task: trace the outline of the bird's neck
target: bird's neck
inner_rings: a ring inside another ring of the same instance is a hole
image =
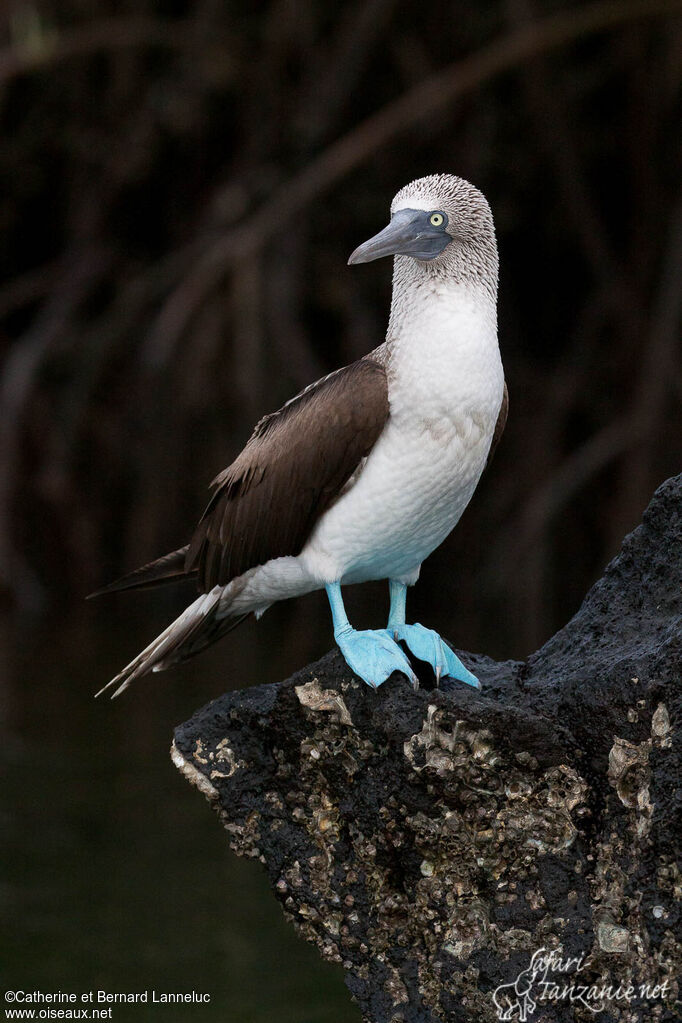
[[[493,405],[504,383],[497,338],[496,287],[471,279],[460,280],[420,272],[407,274],[396,264],[391,311],[387,336],[390,362],[395,385],[405,384],[419,401],[446,407],[452,403],[476,401],[490,392]]]
[[[498,273],[498,258],[494,239],[485,244],[448,246],[448,259],[421,263],[408,256],[396,256],[394,260],[393,288],[389,329],[389,336],[394,336],[401,331],[408,320],[419,321],[447,310],[450,316],[474,313],[481,317],[496,320]]]

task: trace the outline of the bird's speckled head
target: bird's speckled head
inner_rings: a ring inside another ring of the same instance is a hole
[[[395,195],[391,205],[391,215],[409,209],[428,212],[433,215],[443,214],[448,222],[441,225],[444,232],[452,238],[464,241],[475,238],[494,242],[494,228],[491,210],[485,196],[474,186],[464,179],[453,175],[436,174],[414,180],[403,188]]]
[[[387,227],[355,250],[349,263],[367,262],[387,255],[396,255],[396,269],[412,277],[447,278],[478,281],[490,291],[496,292],[498,261],[493,217],[485,196],[467,181],[454,175],[436,174],[414,180],[396,194],[391,205],[391,221]]]

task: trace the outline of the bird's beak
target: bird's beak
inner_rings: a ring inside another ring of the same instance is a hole
[[[428,221],[428,215],[425,211],[404,209],[395,213],[390,222],[382,231],[356,248],[348,260],[349,264],[366,263],[390,255],[409,255],[421,260],[430,260],[440,253],[452,239],[444,230],[431,227]]]

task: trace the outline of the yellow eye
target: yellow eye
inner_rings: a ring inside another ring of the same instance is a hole
[[[431,225],[435,227],[439,227],[443,224],[444,218],[441,213],[434,213],[429,217]]]

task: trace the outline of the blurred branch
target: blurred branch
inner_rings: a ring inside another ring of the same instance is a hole
[[[282,240],[282,247],[277,259],[271,258],[267,264],[267,287],[263,289],[266,322],[269,328],[269,334],[281,366],[285,366],[289,375],[297,389],[302,389],[311,381],[324,375],[326,368],[314,346],[310,344],[309,337],[301,321],[300,310],[303,304],[306,279],[304,246],[310,241],[305,231],[289,232]]]
[[[373,115],[326,149],[298,174],[275,190],[270,199],[255,213],[212,245],[175,290],[161,311],[156,324],[144,347],[143,358],[150,369],[164,365],[171,358],[187,324],[207,295],[235,261],[256,250],[284,226],[296,212],[383,147],[387,142],[498,75],[517,67],[524,61],[584,37],[628,22],[682,11],[682,0],[607,0],[577,10],[573,9],[515,29],[470,56],[460,60],[431,76]]]
[[[500,331],[514,412],[476,516],[465,516],[452,540],[458,575],[446,559],[433,558],[428,572],[458,595],[462,635],[506,653],[534,646],[571,610],[615,534],[637,519],[653,482],[676,470],[674,439],[682,430],[675,318],[680,302],[679,246],[674,243],[680,152],[673,129],[679,85],[679,18],[643,22],[644,17],[682,11],[682,1],[536,4],[542,19],[529,19],[526,0],[463,4],[454,43],[437,29],[452,14],[447,0],[424,9],[419,0],[352,0],[341,8],[279,0],[239,13],[219,0],[197,0],[178,23],[154,19],[164,5],[151,0],[136,19],[86,19],[76,0],[64,0],[57,11],[65,32],[46,30],[43,4],[14,4],[23,14],[9,26],[13,65],[0,50],[0,116],[5,143],[0,149],[0,233],[5,241],[0,292],[0,470],[0,573],[23,606],[34,604],[39,584],[63,594],[83,591],[85,574],[101,579],[180,542],[198,507],[198,491],[247,434],[255,415],[334,367],[367,351],[382,334],[388,286],[385,266],[360,277],[337,273],[352,233],[390,187],[433,169],[452,167],[483,186],[493,199],[503,265]],[[109,261],[74,295],[76,262],[102,251]],[[165,48],[143,43],[170,23],[173,37]],[[438,613],[439,602],[424,589],[424,614]],[[333,187],[335,204],[319,211],[320,196]],[[138,26],[113,40],[110,24]],[[149,371],[166,364],[163,384]]]
[[[629,456],[623,471],[625,494],[620,495],[618,505],[629,513],[639,503],[646,503],[650,496],[648,473],[650,454],[649,445],[657,443],[660,423],[665,411],[665,400],[675,386],[675,369],[682,309],[682,201],[673,215],[658,295],[655,304],[648,338],[643,346],[643,367],[639,375],[636,396],[627,412],[601,429],[570,454],[546,480],[532,491],[521,512],[499,546],[500,555],[493,560],[496,565],[505,564],[505,575],[511,576],[520,562],[539,540],[551,521],[595,476],[627,451]],[[621,520],[612,532],[614,544],[622,540],[623,524]],[[501,555],[503,549],[509,553]]]
[[[642,363],[636,382],[632,406],[632,419],[641,426],[637,442],[623,471],[618,499],[612,525],[612,541],[618,542],[625,519],[639,512],[648,499],[651,487],[651,467],[655,459],[655,450],[661,439],[662,425],[670,396],[674,394],[676,371],[679,359],[680,331],[682,320],[682,200],[678,200],[670,221],[667,243],[662,263],[659,287],[653,303],[649,331],[642,345]]]
[[[40,314],[28,332],[12,348],[4,364],[0,385],[0,583],[19,594],[23,606],[35,605],[39,599],[37,587],[31,571],[13,545],[12,515],[23,426],[23,413],[39,372],[47,355],[65,334],[76,310],[108,266],[107,253],[90,249],[76,255],[67,252],[62,262],[61,272],[55,275],[53,291],[46,300]]]
[[[624,415],[603,428],[572,452],[546,480],[532,492],[512,530],[503,543],[511,552],[511,556],[507,557],[506,572],[512,574],[516,565],[534,545],[549,523],[590,480],[643,436],[643,426],[628,415]]]
[[[680,321],[682,317],[682,199],[680,199],[672,213],[658,292],[654,303],[648,341],[643,350],[643,364],[635,401],[636,417],[644,423],[647,432],[654,433],[664,410],[664,401],[669,391],[676,367],[680,338]]]
[[[524,65],[521,77],[537,138],[553,171],[583,250],[597,278],[602,278],[609,302],[619,322],[621,336],[636,336],[644,327],[643,309],[623,264],[610,243],[604,223],[591,196],[579,152],[579,146],[566,113],[567,107],[566,99],[546,60],[538,55]],[[531,0],[506,0],[512,22],[515,26],[532,24],[536,14]]]
[[[305,95],[295,116],[301,132],[309,143],[318,143],[330,134],[342,108],[350,101],[353,89],[367,62],[378,37],[384,31],[397,4],[397,0],[359,0],[351,9],[341,8],[340,24],[332,46],[329,51],[317,55],[307,79]]]
[[[59,266],[58,261],[32,269],[0,285],[0,320],[16,309],[21,308],[42,297],[49,290],[50,285]]]
[[[145,18],[112,18],[89,22],[76,28],[58,30],[47,29],[37,36],[31,36],[29,45],[15,44],[0,51],[0,86],[20,75],[43,70],[76,57],[89,56],[99,51],[103,52],[142,47],[156,47],[174,49],[184,49],[187,45],[188,27],[184,22]]]
[[[249,419],[254,419],[260,415],[259,396],[262,392],[261,377],[264,367],[264,336],[263,321],[265,305],[263,294],[265,287],[263,276],[262,260],[255,252],[240,262],[232,281],[232,306],[234,317],[232,336],[232,379],[234,388]]]

